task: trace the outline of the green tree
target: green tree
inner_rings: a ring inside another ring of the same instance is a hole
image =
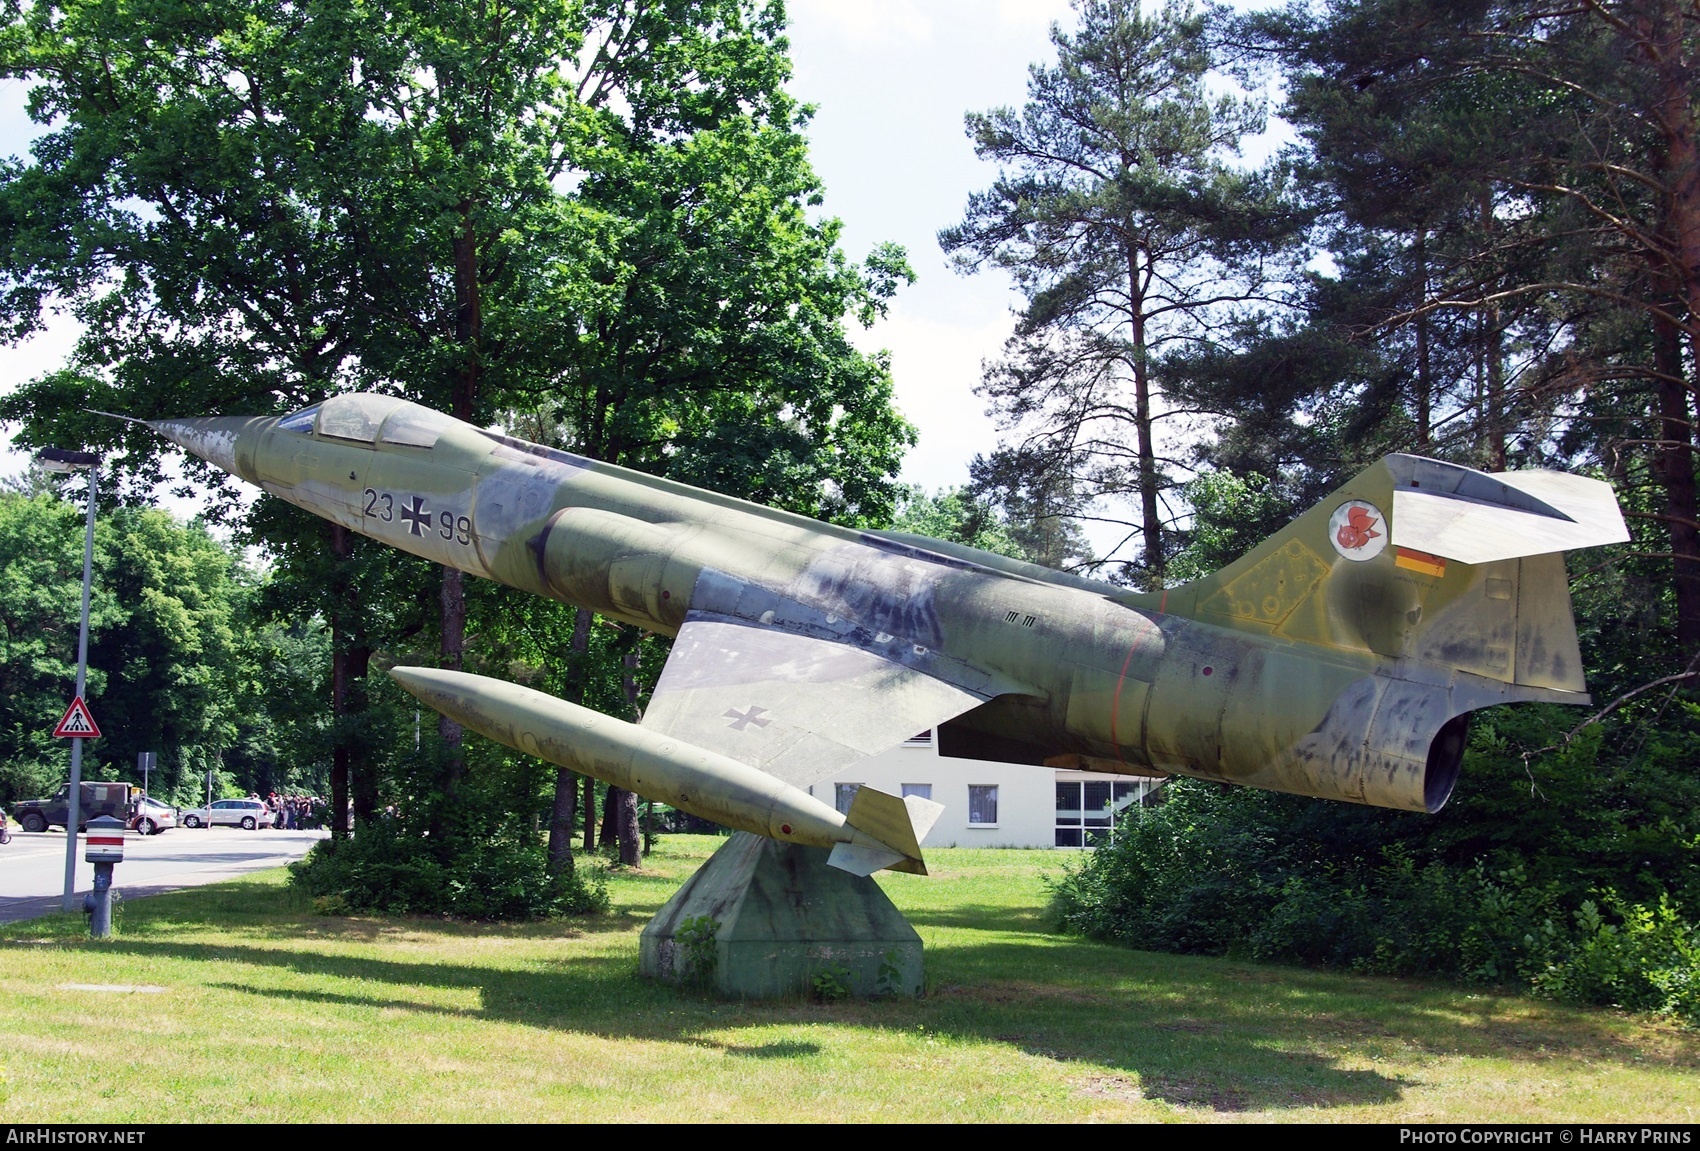
[[[97,519],[90,617],[88,698],[103,735],[90,745],[90,778],[133,778],[138,751],[158,752],[162,790],[169,791],[190,764],[195,773],[217,765],[245,732],[268,724],[264,714],[247,710],[273,694],[254,685],[276,686],[277,669],[263,666],[244,628],[254,584],[235,557],[197,524],[184,527],[159,509],[107,508]],[[84,511],[45,492],[34,496],[0,492],[0,730],[0,801],[50,789],[66,777],[65,744],[49,735],[75,683],[84,529]]]
[[[1358,0],[1256,18],[1288,70],[1289,114],[1306,140],[1310,180],[1339,274],[1314,278],[1308,316],[1234,356],[1193,362],[1189,387],[1232,386],[1247,406],[1223,428],[1211,456],[1246,472],[1204,474],[1186,562],[1207,569],[1243,549],[1264,517],[1380,452],[1415,449],[1482,466],[1594,466],[1613,480],[1635,537],[1630,545],[1578,556],[1571,589],[1588,680],[1611,714],[1583,726],[1575,709],[1522,706],[1477,714],[1456,795],[1435,817],[1372,811],[1190,783],[1061,885],[1058,908],[1079,928],[1148,945],[1525,985],[1545,995],[1694,1014],[1694,909],[1700,897],[1694,834],[1696,710],[1690,693],[1637,687],[1694,670],[1696,633],[1684,581],[1692,555],[1692,428],[1696,363],[1691,259],[1697,167],[1694,11],[1656,0],[1549,7],[1511,0],[1475,6]]]
[[[871,324],[911,271],[900,249],[882,244],[859,269],[839,252],[837,221],[810,222],[807,211],[822,195],[801,134],[809,115],[777,87],[789,71],[771,21],[761,24],[760,56],[771,69],[755,114],[705,119],[690,132],[654,131],[680,97],[669,83],[640,83],[627,92],[633,130],[622,139],[622,161],[586,177],[570,206],[573,214],[599,222],[598,241],[570,266],[555,260],[538,270],[551,306],[536,312],[525,337],[543,366],[526,387],[512,392],[512,426],[524,435],[599,459],[847,524],[878,526],[888,522],[899,491],[893,478],[914,432],[894,409],[888,360],[856,351],[846,338],[845,320]],[[594,682],[621,683],[629,641],[611,661],[586,611],[565,628],[566,697],[575,700]],[[572,773],[560,772],[552,812],[552,858],[562,862],[574,806]],[[586,849],[596,843],[594,784],[585,779],[580,803]],[[606,699],[606,709],[629,718],[640,707],[636,691]],[[624,861],[636,865],[636,846],[629,834],[619,843]]]
[[[1658,495],[1653,505],[1631,497],[1642,551],[1663,554],[1674,625],[1668,660],[1683,664],[1700,646],[1700,542],[1694,480],[1694,398],[1700,377],[1700,88],[1700,42],[1691,11],[1669,0],[1624,0],[1556,8],[1514,0],[1476,6],[1356,0],[1253,20],[1285,70],[1290,94],[1286,114],[1305,136],[1314,159],[1314,184],[1341,224],[1335,246],[1346,256],[1341,283],[1319,298],[1333,335],[1355,344],[1364,373],[1329,399],[1360,414],[1351,424],[1386,446],[1410,446],[1481,464],[1598,461],[1626,493],[1645,485]]]
[[[224,767],[245,793],[322,796],[329,795],[333,759],[328,718],[320,702],[329,694],[321,687],[329,666],[329,631],[317,617],[281,621],[259,603],[271,589],[264,583],[248,598],[236,624],[237,638],[244,648],[244,676],[236,697],[234,742],[221,754]]]
[[[8,396],[0,417],[22,422],[23,441],[77,441],[121,450],[132,493],[157,478],[156,445],[145,432],[83,417],[88,405],[135,414],[247,413],[298,407],[349,385],[404,393],[474,421],[517,410],[558,422],[556,443],[841,519],[884,518],[895,492],[890,477],[911,433],[892,410],[886,363],[851,349],[841,329],[847,313],[869,320],[906,272],[899,253],[881,248],[859,271],[836,250],[837,224],[806,218],[819,193],[801,136],[807,113],[784,93],[783,7],[736,0],[513,2],[448,9],[410,3],[378,10],[336,0],[303,8],[249,0],[190,5],[164,0],[91,0],[51,8],[11,4],[0,48],[0,72],[31,81],[34,114],[55,126],[35,147],[35,161],[0,172],[0,311],[15,336],[35,325],[48,298],[64,301],[88,326],[71,366]],[[276,549],[291,616],[329,622],[335,780],[362,810],[374,797],[374,726],[362,718],[365,672],[377,651],[434,636],[442,663],[462,661],[467,623],[459,572],[443,573],[434,626],[416,619],[407,560],[372,558],[341,529],[300,519],[261,500],[249,526]],[[445,722],[441,777],[415,794],[451,798],[460,781],[457,730]]]
[[[944,489],[930,496],[919,486],[909,488],[903,493],[891,526],[897,530],[961,544],[1018,559],[1030,559],[1024,549],[988,501],[977,498],[964,488]]]
[[[1294,226],[1277,176],[1237,170],[1227,162],[1245,136],[1264,126],[1260,106],[1207,88],[1213,62],[1203,13],[1171,3],[1147,16],[1135,0],[1078,0],[1076,32],[1052,28],[1057,64],[1031,66],[1026,108],[1003,108],[966,117],[977,154],[1003,168],[991,189],[971,195],[963,223],[940,232],[940,243],[964,272],[993,266],[1008,271],[1026,300],[1002,360],[988,369],[982,387],[1006,424],[1025,437],[1019,449],[1027,469],[1053,486],[1060,475],[1077,484],[1079,501],[1122,495],[1133,501],[1141,546],[1137,569],[1147,586],[1162,585],[1178,510],[1170,497],[1177,462],[1174,441],[1163,442],[1159,425],[1195,414],[1164,400],[1162,360],[1182,348],[1228,339],[1237,316],[1267,308],[1277,295],[1275,253]]]
[[[312,648],[329,657],[317,674],[297,681],[309,686],[323,722],[302,731],[300,745],[327,769],[332,834],[340,838],[350,833],[349,812],[357,823],[372,821],[383,806],[384,777],[398,765],[398,749],[412,746],[412,724],[403,724],[402,713],[411,716],[387,681],[372,682],[373,665],[404,651],[411,655],[435,633],[429,622],[441,612],[441,598],[433,583],[433,566],[337,526],[326,534],[322,520],[281,501],[265,499],[250,512],[244,524],[244,539],[264,548],[275,561],[258,601],[259,617],[293,629],[323,628],[326,634]],[[458,808],[442,801],[445,775],[457,774],[459,761],[416,756],[403,762],[426,775],[403,788],[411,797],[431,807],[433,820],[451,816]],[[308,722],[301,702],[293,705],[297,727]],[[446,824],[434,823],[438,841],[446,841]]]
[[[1079,453],[1055,454],[1042,444],[1028,443],[1017,446],[1001,446],[988,455],[977,455],[970,465],[970,482],[964,494],[975,503],[995,509],[1016,544],[1030,561],[1058,570],[1092,569],[1099,566],[1079,522],[1087,513],[1087,503],[1076,480]]]
[[[1224,470],[1205,470],[1187,484],[1184,495],[1192,512],[1192,524],[1187,532],[1185,546],[1173,559],[1169,575],[1180,582],[1201,578],[1225,567],[1274,533],[1293,518],[1291,505],[1271,488],[1269,479],[1255,471],[1240,475]]]

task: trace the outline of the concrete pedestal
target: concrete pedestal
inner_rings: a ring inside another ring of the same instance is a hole
[[[867,997],[889,994],[918,995],[925,979],[921,938],[874,881],[827,866],[827,850],[788,844],[742,832],[734,834],[674,895],[641,934],[641,970],[648,977],[676,982],[698,982],[730,998],[770,998],[819,994]]]

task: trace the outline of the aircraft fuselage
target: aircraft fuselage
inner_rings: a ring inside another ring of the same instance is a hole
[[[1451,789],[1469,710],[1510,699],[1579,698],[1579,669],[1538,668],[1527,677],[1431,659],[1413,647],[1425,610],[1473,621],[1528,560],[1478,565],[1466,580],[1351,564],[1327,550],[1325,521],[1264,559],[1226,569],[1219,584],[1189,591],[1185,613],[1170,613],[1164,594],[1142,595],[952,546],[838,527],[487,432],[404,401],[355,395],[285,419],[159,421],[151,425],[181,445],[291,503],[409,553],[669,636],[692,615],[837,642],[954,685],[987,701],[941,729],[942,751],[1098,770],[1148,769],[1388,806],[1436,810]],[[1524,651],[1512,634],[1506,660]]]

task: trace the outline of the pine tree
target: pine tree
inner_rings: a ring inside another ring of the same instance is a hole
[[[1378,447],[1425,451],[1484,466],[1598,463],[1613,474],[1642,529],[1656,524],[1664,539],[1642,539],[1643,550],[1664,553],[1680,663],[1700,649],[1700,533],[1693,458],[1700,348],[1700,37],[1689,7],[1670,0],[1622,0],[1556,8],[1514,0],[1464,7],[1435,0],[1360,0],[1253,21],[1286,69],[1290,98],[1286,111],[1312,147],[1314,179],[1339,225],[1342,278],[1318,292],[1315,337],[1351,344],[1360,375],[1317,383],[1305,406],[1314,419],[1323,403],[1351,409],[1356,430],[1373,428]]]
[[[1227,163],[1244,137],[1264,126],[1261,106],[1207,89],[1212,62],[1204,14],[1171,3],[1148,17],[1134,0],[1079,0],[1077,31],[1052,30],[1057,64],[1031,66],[1026,107],[968,115],[966,123],[979,157],[999,163],[1003,172],[990,189],[971,195],[963,222],[940,233],[940,243],[964,272],[994,267],[1008,271],[1026,300],[1002,360],[988,368],[981,388],[1008,427],[1022,438],[1017,454],[1040,487],[1070,486],[1081,504],[1103,497],[1130,497],[1142,544],[1136,572],[1149,587],[1161,585],[1179,510],[1170,495],[1180,461],[1178,438],[1159,435],[1162,424],[1196,415],[1164,399],[1164,359],[1179,351],[1231,337],[1235,318],[1266,307],[1275,288],[1276,253],[1295,227],[1277,178],[1238,171]]]

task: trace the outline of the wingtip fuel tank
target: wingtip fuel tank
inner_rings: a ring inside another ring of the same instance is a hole
[[[889,804],[879,805],[873,794],[861,804],[869,809],[866,825],[874,834],[862,830],[863,814],[854,807],[847,817],[805,792],[765,772],[685,742],[513,683],[457,671],[397,666],[389,674],[404,689],[441,714],[504,745],[737,830],[834,851],[833,865],[862,875],[885,866],[924,873],[919,844],[936,813],[922,809],[918,829],[904,801],[881,795]],[[891,803],[900,815],[891,819]],[[873,818],[876,805],[883,820]]]
[[[845,816],[807,795],[809,785],[930,728],[943,754],[1039,765],[1066,760],[1090,770],[1159,772],[1417,811],[1439,810],[1458,775],[1470,713],[1498,702],[1587,700],[1561,552],[1628,538],[1610,489],[1601,482],[1554,472],[1487,473],[1411,456],[1387,456],[1220,573],[1163,592],[1135,594],[958,546],[899,534],[848,530],[489,432],[398,398],[348,393],[282,418],[157,420],[150,426],[179,447],[331,521],[429,559],[677,638],[641,724],[626,724],[509,684],[424,669],[397,669],[395,678],[435,707],[502,742],[734,826],[831,848],[839,867],[920,869],[919,841],[937,814],[928,803],[869,794]]]

